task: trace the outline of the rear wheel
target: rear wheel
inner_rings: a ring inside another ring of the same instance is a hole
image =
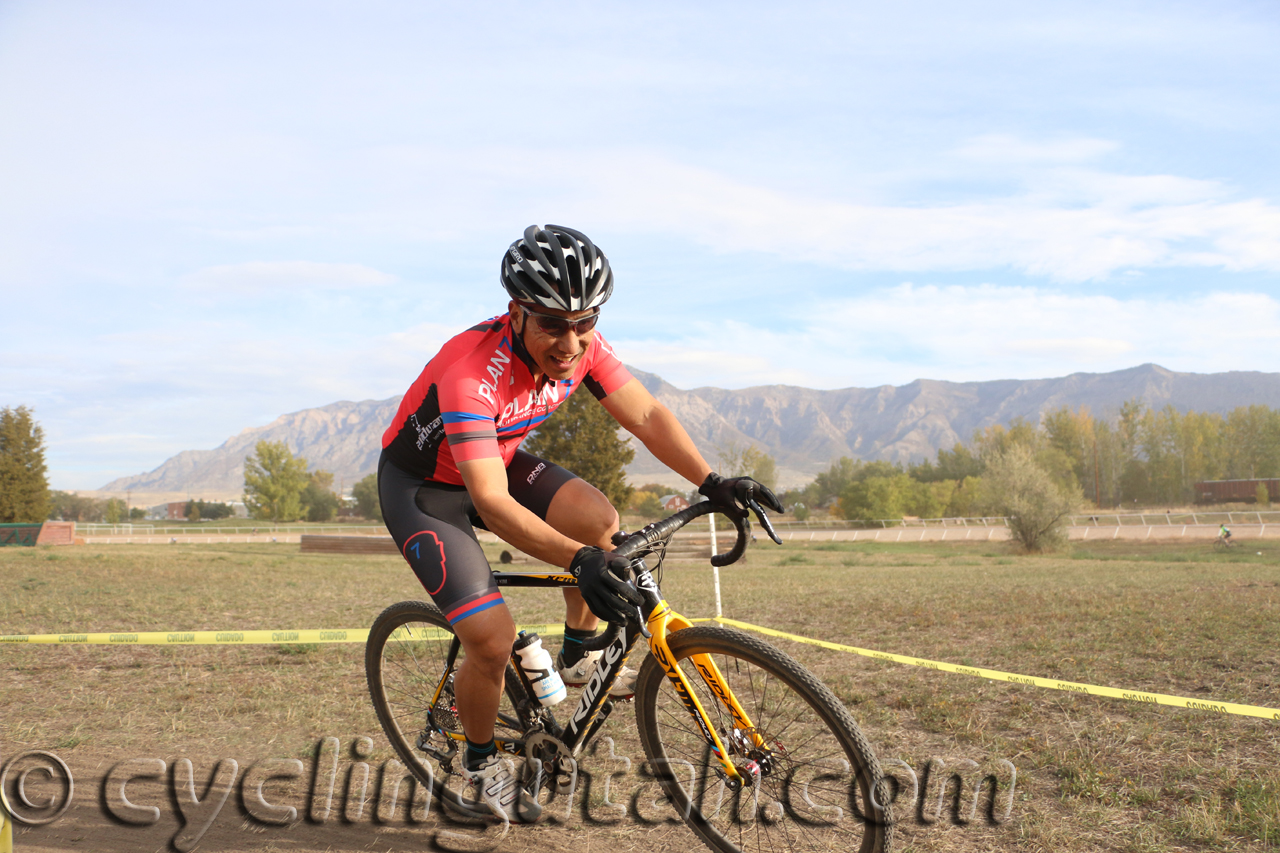
[[[386,608],[375,620],[366,644],[365,669],[372,702],[380,724],[398,757],[422,784],[432,786],[433,796],[466,815],[486,817],[490,810],[474,801],[456,773],[466,747],[446,733],[463,733],[456,714],[451,675],[437,702],[431,702],[445,669],[455,633],[437,607],[420,601],[404,601]],[[516,741],[527,727],[517,710],[524,686],[511,666],[507,665],[506,686],[495,731],[497,740]],[[464,653],[459,649],[454,668],[464,660]]]
[[[695,833],[714,850],[759,852],[809,850],[870,853],[890,850],[893,820],[887,803],[891,796],[872,750],[847,710],[827,687],[791,657],[750,635],[724,627],[698,626],[673,633],[667,638],[671,651],[747,785],[734,792],[719,773],[719,763],[655,656],[647,658],[637,681],[636,703],[640,737],[654,774],[671,804]],[[704,655],[713,662],[754,727],[741,730],[698,672],[695,657]]]

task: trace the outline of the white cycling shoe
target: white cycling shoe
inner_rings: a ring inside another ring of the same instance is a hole
[[[567,687],[581,687],[587,683],[603,655],[603,650],[588,652],[579,661],[572,665],[565,665],[563,650],[557,655],[556,662],[558,673]],[[637,671],[625,666],[620,671],[609,693],[611,698],[620,699],[634,696]]]
[[[515,771],[515,765],[511,760],[495,754],[491,756],[476,770],[468,770],[464,764],[460,771],[462,778],[476,789],[477,800],[484,803],[496,817],[507,822],[534,823],[541,817],[541,805],[522,787]]]

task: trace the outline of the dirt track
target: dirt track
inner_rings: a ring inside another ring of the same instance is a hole
[[[246,853],[262,851],[301,853],[356,850],[417,851],[425,849],[527,851],[607,849],[619,853],[643,848],[661,850],[698,844],[682,825],[649,825],[633,818],[619,818],[596,805],[585,811],[580,796],[568,821],[550,819],[537,826],[513,826],[503,838],[500,826],[482,826],[441,815],[434,803],[424,821],[408,822],[402,807],[390,821],[379,822],[372,813],[378,808],[377,765],[372,770],[364,813],[357,817],[343,814],[358,798],[344,797],[342,789],[348,781],[349,766],[341,767],[328,816],[317,820],[308,813],[314,803],[324,804],[323,779],[315,797],[312,767],[297,782],[273,782],[264,787],[265,800],[276,806],[294,806],[298,818],[285,825],[273,825],[256,818],[250,809],[255,794],[241,785],[248,763],[242,762],[231,792],[194,849],[208,853]],[[33,827],[17,825],[14,851],[92,851],[102,853],[186,849],[194,832],[183,825],[174,793],[172,769],[162,778],[137,778],[126,783],[127,802],[141,808],[158,807],[160,817],[149,826],[129,825],[110,813],[130,813],[120,805],[117,782],[105,787],[103,782],[119,758],[75,750],[62,753],[75,781],[71,806],[50,825]],[[28,779],[27,791],[30,800],[38,805],[62,794],[56,785],[34,772]],[[207,790],[217,759],[186,755],[194,764],[197,796],[209,802]],[[400,804],[408,805],[403,791]]]

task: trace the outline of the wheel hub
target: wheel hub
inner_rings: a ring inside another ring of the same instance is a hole
[[[732,754],[746,760],[741,762],[735,762],[735,766],[744,780],[755,779],[771,775],[775,768],[775,752],[766,745],[771,740],[757,728],[735,729],[728,734],[728,746]]]

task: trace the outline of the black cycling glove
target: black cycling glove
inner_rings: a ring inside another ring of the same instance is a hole
[[[643,598],[636,588],[624,579],[629,573],[630,561],[593,546],[585,546],[577,552],[569,568],[570,573],[578,580],[578,587],[592,613],[604,621],[615,623],[625,623],[632,618],[637,618],[637,609],[643,602]]]
[[[776,513],[783,513],[783,508],[777,497],[769,488],[749,477],[724,478],[712,471],[707,477],[697,491],[706,497],[716,507],[732,517],[744,518],[748,516],[747,502],[753,500]]]

